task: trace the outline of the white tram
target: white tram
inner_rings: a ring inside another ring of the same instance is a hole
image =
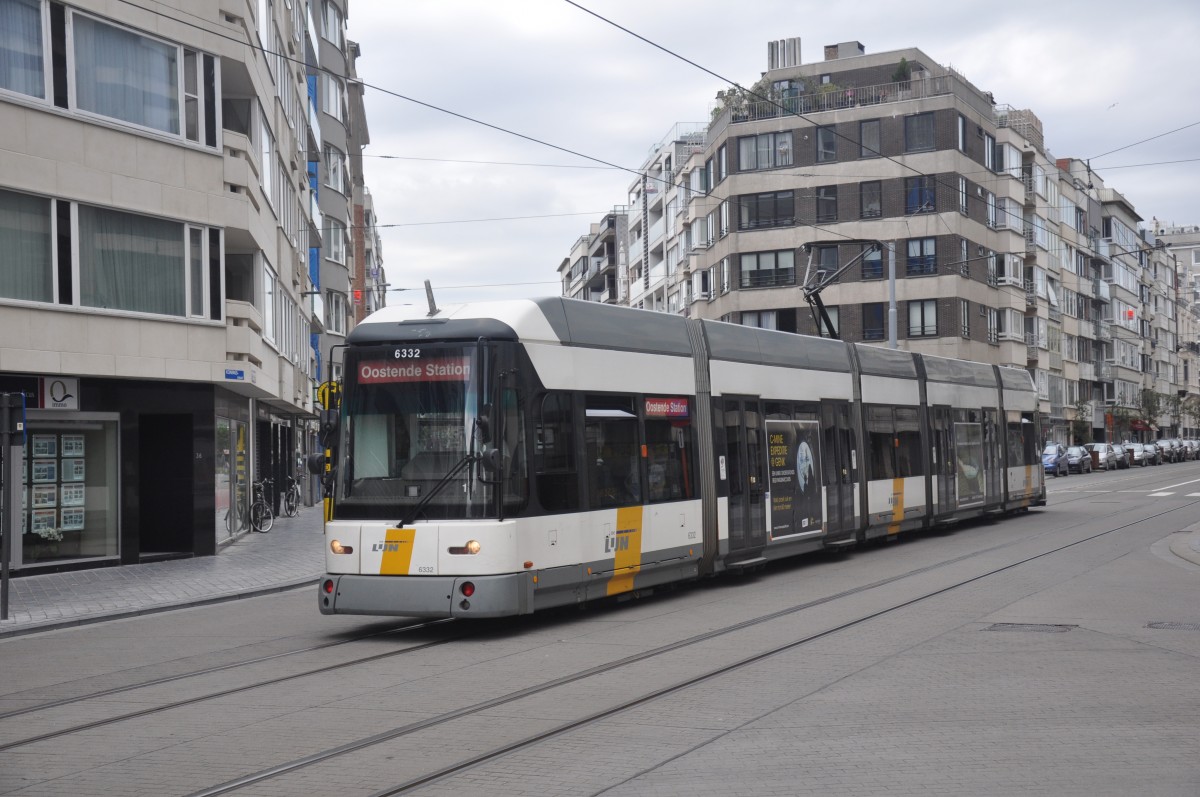
[[[463,305],[427,315],[413,307],[385,308],[355,328],[344,351],[340,409],[328,435],[333,471],[327,478],[326,571],[318,589],[321,613],[435,617],[491,617],[520,614],[753,566],[770,560],[990,513],[1009,513],[1045,503],[1036,392],[1027,371],[568,299],[540,299]]]

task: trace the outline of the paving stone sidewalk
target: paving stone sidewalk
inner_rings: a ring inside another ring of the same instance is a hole
[[[322,536],[322,506],[303,507],[297,518],[278,518],[269,533],[246,533],[221,547],[217,555],[132,565],[10,578],[9,619],[0,621],[0,637],[36,632],[189,606],[251,597],[314,583],[324,570]]]

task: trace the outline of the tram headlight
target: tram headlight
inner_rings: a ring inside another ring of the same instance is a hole
[[[454,555],[474,555],[479,553],[481,549],[481,544],[476,540],[469,540],[464,546],[452,546],[448,548],[448,553]]]
[[[332,553],[341,555],[344,554],[353,554],[353,547],[344,545],[337,539],[333,539],[330,543],[330,549]]]

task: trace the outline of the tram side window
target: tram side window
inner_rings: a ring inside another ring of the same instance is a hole
[[[503,431],[504,437],[499,442],[505,460],[503,494],[506,509],[512,511],[521,507],[527,497],[528,489],[528,479],[525,449],[526,442],[525,431],[525,422],[520,396],[516,390],[507,387],[502,394]]]
[[[683,398],[656,398],[646,397],[645,402],[645,435],[647,450],[647,499],[651,502],[682,500],[694,498],[696,494],[695,475],[695,452],[691,400]]]
[[[1007,434],[1009,466],[1040,465],[1040,457],[1034,424],[1027,421],[1009,422],[1007,426]]]
[[[896,435],[897,473],[898,477],[924,476],[924,467],[917,409],[910,407],[895,407],[894,411]]]
[[[638,424],[632,398],[623,396],[587,396],[585,431],[586,459],[585,466],[589,490],[589,507],[594,509],[638,504],[642,502]]]
[[[897,474],[895,458],[895,430],[891,407],[869,406],[867,410],[867,433],[870,457],[870,480],[894,479]]]
[[[566,393],[550,393],[542,399],[536,442],[538,468],[536,478],[538,494],[542,507],[549,511],[576,511],[580,507],[578,479],[574,439],[574,415],[571,395]]]

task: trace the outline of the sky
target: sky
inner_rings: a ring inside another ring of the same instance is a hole
[[[364,151],[363,172],[374,202],[389,287],[388,304],[425,304],[423,281],[430,280],[438,304],[561,294],[558,267],[590,224],[626,200],[639,166],[676,125],[706,123],[718,92],[733,83],[751,86],[767,68],[767,42],[799,36],[802,63],[821,61],[824,45],[859,40],[869,54],[914,47],[959,72],[1002,105],[1031,109],[1041,119],[1047,148],[1057,157],[1089,158],[1107,186],[1123,193],[1149,222],[1200,225],[1200,82],[1193,58],[1200,39],[1200,6],[1192,0],[1132,3],[1109,0],[916,3],[874,0],[746,0],[742,3],[690,0],[357,0],[349,5],[347,36],[361,46],[356,70],[364,85],[370,143]]]

